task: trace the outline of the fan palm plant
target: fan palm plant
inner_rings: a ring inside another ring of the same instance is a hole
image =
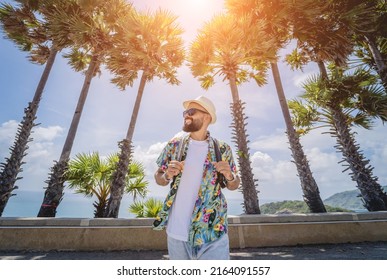
[[[274,80],[280,105],[286,125],[286,130],[289,141],[293,159],[296,166],[303,193],[304,200],[308,206],[311,212],[317,213],[322,212],[327,212],[320,196],[319,189],[310,169],[309,163],[304,152],[298,135],[295,131],[291,118],[288,106],[286,100],[277,63],[277,56],[268,54],[266,60],[270,62],[272,73]],[[248,14],[252,16],[254,20],[265,20],[265,24],[264,28],[265,34],[265,38],[271,38],[272,42],[272,47],[270,51],[275,54],[288,43],[290,35],[290,22],[285,18],[290,14],[296,11],[293,7],[286,5],[286,1],[282,1],[266,2],[260,5],[257,1],[245,1],[229,0],[225,2],[229,12],[235,16],[242,16]],[[263,41],[262,38],[253,44],[259,44]],[[303,6],[296,9],[302,11]]]
[[[262,57],[266,54],[270,52],[271,41],[261,40],[264,38],[264,25],[263,21],[252,24],[252,18],[248,15],[237,18],[230,15],[225,14],[216,16],[201,29],[195,40],[191,45],[190,50],[189,63],[193,76],[198,78],[203,88],[207,89],[214,84],[215,76],[220,75],[229,83],[232,96],[232,101],[231,108],[233,119],[232,125],[234,137],[238,150],[237,152],[242,184],[242,191],[244,199],[244,209],[247,214],[258,214],[260,213],[256,180],[253,175],[250,158],[248,144],[246,129],[246,118],[244,112],[244,104],[240,99],[237,85],[253,78],[259,85],[263,85],[266,81],[266,71],[268,66],[266,62]],[[262,44],[254,44],[260,40]]]
[[[83,85],[70,127],[62,151],[59,161],[55,163],[51,170],[50,178],[47,181],[48,185],[38,214],[39,217],[54,217],[56,214],[56,210],[62,199],[65,179],[64,174],[68,166],[68,162],[75,137],[92,79],[100,71],[100,67],[104,62],[104,58],[108,49],[112,48],[111,35],[117,28],[116,24],[119,18],[127,14],[132,12],[132,7],[123,0],[116,0],[107,2],[100,0],[90,1],[68,0],[65,7],[59,8],[55,6],[47,16],[50,20],[49,32],[50,36],[57,42],[63,42],[70,38],[73,47],[71,52],[65,56],[69,59],[70,65],[77,71],[81,71],[87,68]]]
[[[318,124],[330,127],[330,132],[331,136],[336,138],[337,144],[336,149],[342,153],[343,157],[343,161],[347,161],[346,170],[351,170],[351,174],[352,180],[356,182],[361,194],[365,208],[371,211],[387,210],[387,195],[377,181],[377,177],[373,176],[372,172],[373,168],[369,165],[369,160],[366,160],[355,140],[354,134],[351,130],[351,126],[356,125],[369,129],[371,118],[380,118],[385,122],[387,115],[387,98],[383,93],[381,85],[377,83],[377,79],[368,72],[361,69],[356,70],[353,74],[347,74],[340,69],[333,68],[329,76],[323,77],[316,76],[311,78],[304,86],[305,92],[301,100],[296,100],[289,102],[290,107],[293,113],[295,123],[302,133],[306,133],[312,128]]]
[[[78,154],[74,159],[69,161],[68,168],[65,174],[65,180],[69,183],[68,188],[75,189],[75,193],[79,193],[89,197],[95,196],[98,200],[92,204],[95,208],[94,215],[95,219],[103,217],[107,206],[108,200],[111,190],[111,178],[118,161],[118,155],[112,155],[104,159],[100,157],[98,153],[92,153],[90,154]],[[142,164],[134,161],[129,166],[130,176],[127,176],[125,182],[125,193],[130,193],[136,202],[137,195],[144,198],[147,192],[148,181],[144,180],[145,176],[145,170]]]
[[[126,18],[120,21],[120,28],[114,37],[114,47],[110,50],[107,62],[107,67],[114,75],[112,82],[117,85],[120,89],[124,90],[128,84],[131,87],[141,71],[141,77],[136,99],[131,118],[125,139],[119,143],[120,151],[120,159],[112,179],[112,189],[105,215],[107,217],[118,217],[120,203],[122,198],[125,177],[128,171],[127,167],[131,161],[133,136],[139,110],[146,83],[153,80],[156,77],[166,80],[169,84],[176,85],[180,83],[176,76],[176,68],[180,67],[184,60],[184,55],[183,42],[181,35],[183,31],[176,22],[176,17],[167,11],[158,10],[154,14],[138,13],[133,13]]]
[[[152,218],[157,217],[158,214],[162,208],[163,204],[163,202],[154,198],[150,198],[145,201],[137,201],[130,205],[129,209],[129,213],[130,212],[136,215],[136,218]]]
[[[21,166],[24,164],[23,159],[28,148],[28,142],[33,141],[30,137],[32,130],[36,125],[35,120],[41,98],[58,51],[62,48],[49,39],[46,33],[46,22],[44,18],[41,18],[42,10],[49,8],[49,3],[44,4],[36,1],[15,1],[19,3],[15,6],[8,4],[0,4],[0,24],[7,38],[11,40],[18,46],[20,50],[29,52],[29,60],[34,63],[45,65],[44,69],[32,100],[25,109],[23,119],[19,125],[15,138],[14,145],[10,148],[11,156],[7,158],[5,163],[1,163],[2,169],[0,175],[0,217],[9,199],[12,195],[12,191],[18,188],[15,185],[16,181],[22,178],[17,176],[22,170]]]

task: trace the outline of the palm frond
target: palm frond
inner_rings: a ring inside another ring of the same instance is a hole
[[[350,115],[346,114],[346,115],[348,119],[348,125],[350,126],[352,125],[364,128],[370,130],[373,126],[373,122],[371,116],[363,112],[356,112],[358,113],[354,115]]]
[[[315,106],[311,103],[306,102],[304,103],[298,99],[290,100],[289,99],[288,104],[289,108],[292,114],[292,120],[295,127],[297,131],[301,134],[305,134],[309,132],[313,127],[316,123],[321,122],[320,114]]]
[[[199,77],[199,82],[201,83],[201,87],[207,90],[208,89],[212,86],[214,85],[215,81],[213,76],[211,75],[207,75],[205,76]]]
[[[145,217],[145,206],[143,202],[139,201],[134,201],[129,207],[129,212],[135,214],[137,219],[138,218]]]
[[[147,199],[144,205],[145,205],[146,213],[146,217],[157,217],[158,214],[161,210],[163,205],[162,201],[158,200],[154,198],[150,198],[148,199]]]
[[[158,214],[161,210],[163,205],[162,201],[158,200],[154,198],[150,198],[145,201],[137,201],[132,203],[129,208],[129,212],[135,214],[137,218],[142,218],[146,217],[150,218],[153,217],[157,217]]]
[[[25,51],[31,51],[35,44],[41,44],[47,40],[45,35],[38,31],[41,27],[41,23],[36,17],[33,11],[22,5],[15,7],[10,4],[6,3],[0,3],[0,25],[3,30],[5,34],[5,38],[12,40],[16,44],[20,50]]]
[[[120,89],[124,89],[127,85],[132,86],[134,81],[138,76],[139,71],[147,71],[147,80],[150,81],[155,77],[166,80],[171,84],[179,84],[180,82],[177,78],[177,73],[176,69],[182,65],[185,57],[182,36],[183,31],[176,22],[177,18],[171,12],[160,9],[153,13],[141,13],[134,11],[127,17],[128,21],[119,21],[114,36],[114,47],[109,50],[107,61],[107,68],[113,73],[114,77],[112,80]]]
[[[80,71],[84,71],[88,66],[91,61],[91,55],[86,52],[82,50],[77,48],[73,48],[70,53],[67,53],[63,55],[63,57],[68,59],[69,64],[74,70],[78,72]]]
[[[238,18],[232,16],[228,14],[220,14],[213,17],[210,21],[206,22],[194,41],[190,46],[190,50],[188,59],[190,68],[193,76],[198,78],[202,82],[202,86],[206,89],[213,84],[212,79],[217,73],[227,79],[230,77],[236,77],[237,85],[254,78],[258,83],[262,84],[266,82],[264,74],[267,68],[267,63],[268,59],[274,59],[276,53],[272,51],[273,44],[267,36],[265,38],[265,23],[262,21],[254,20],[249,13]],[[259,67],[261,71],[260,77],[256,71]],[[252,72],[256,72],[255,74],[249,74]]]

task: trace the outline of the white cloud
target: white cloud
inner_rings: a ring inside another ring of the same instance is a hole
[[[267,154],[260,152],[256,152],[251,156],[251,160],[253,164],[253,165],[261,163],[266,164],[271,164],[273,161],[273,159]]]
[[[254,175],[256,179],[259,179],[259,188],[261,191],[261,197],[271,200],[298,199],[302,200],[302,192],[295,164],[291,160],[289,147],[286,135],[279,132],[268,136],[262,136],[250,146],[257,150],[251,157]],[[355,189],[356,185],[351,180],[348,173],[342,173],[343,167],[338,164],[341,158],[331,145],[330,136],[313,133],[306,141],[302,138],[306,144],[304,148],[304,152],[309,162],[310,168],[319,188],[321,196],[324,199],[335,193],[351,189]]]
[[[289,153],[289,148],[288,139],[285,133],[281,133],[277,132],[276,134],[267,135],[258,137],[255,141],[251,143],[250,147],[253,149],[258,150],[269,152],[285,152],[285,151]]]
[[[18,124],[19,123],[14,120],[9,120],[9,121],[2,123],[0,127],[0,146],[1,150],[0,154],[4,153],[3,149],[8,146],[13,142],[15,135],[15,134],[17,130]]]
[[[322,171],[328,168],[330,168],[336,164],[340,161],[340,158],[334,153],[326,153],[322,152],[319,148],[315,147],[309,150],[306,150],[308,160],[313,167],[313,170],[317,172],[321,170]]]
[[[159,142],[150,146],[147,153],[152,154],[160,154],[162,150],[165,146],[168,143],[166,142],[162,142],[164,143]]]
[[[55,140],[59,136],[62,134],[63,130],[60,126],[51,126],[47,127],[37,126],[32,129],[31,137],[33,138],[35,142],[51,142]],[[13,143],[19,124],[16,120],[10,120],[3,123],[0,127],[0,142],[5,145]]]
[[[158,186],[155,182],[154,178],[154,174],[158,168],[156,162],[156,161],[162,150],[165,147],[166,143],[159,142],[154,144],[153,144],[148,147],[144,147],[138,146],[134,149],[134,159],[140,161],[144,166],[146,170],[146,179],[149,183],[149,188],[148,188],[150,192],[148,196],[158,197],[162,197],[166,196],[169,187],[164,187]]]
[[[32,135],[35,141],[42,142],[50,142],[54,141],[57,137],[61,136],[63,132],[63,128],[59,126],[53,126],[45,127],[39,126],[34,129],[33,128],[33,133]]]
[[[293,163],[289,161],[285,161],[273,158],[268,154],[258,151],[251,156],[254,178],[259,180],[258,184],[259,184],[260,195],[262,199],[272,200],[281,199],[296,199],[299,194],[299,190],[297,190],[297,180],[295,167]]]
[[[156,161],[162,150],[165,147],[166,143],[159,143],[161,142],[154,144],[147,148],[142,148],[141,146],[137,146],[134,151],[134,159],[135,159],[141,162],[144,166],[146,170],[147,174],[147,176],[151,177],[153,181],[153,176],[154,172],[156,172],[157,168]]]

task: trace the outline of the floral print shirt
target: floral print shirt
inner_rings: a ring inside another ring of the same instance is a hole
[[[217,173],[215,168],[212,163],[216,161],[213,138],[208,134],[207,140],[209,144],[208,153],[203,168],[203,175],[197,198],[192,214],[188,240],[193,247],[199,246],[217,239],[227,232],[227,203],[220,186],[217,182]],[[187,153],[189,145],[189,135],[171,139],[162,152],[157,160],[157,165],[165,171],[170,160],[178,160],[183,161]],[[169,192],[164,202],[163,207],[153,224],[154,230],[162,230],[167,226],[169,211],[173,203],[180,183],[181,172],[171,183]],[[218,141],[219,150],[222,156],[222,160],[229,162],[231,170],[236,173],[237,169],[235,164],[230,146],[222,141]]]

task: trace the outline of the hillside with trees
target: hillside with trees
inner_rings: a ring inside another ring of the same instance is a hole
[[[365,210],[360,196],[360,192],[357,188],[356,190],[346,191],[335,194],[324,200],[324,202],[327,212],[348,212],[360,210]],[[284,200],[286,201],[275,202],[263,204],[261,207],[262,214],[280,214],[303,213],[311,213],[306,203],[302,201],[296,200]],[[382,187],[386,193],[387,190],[387,186]]]
[[[306,203],[304,201],[292,200],[286,200],[284,201],[267,203],[262,205],[261,208],[262,214],[282,214],[303,213],[309,213],[311,212],[308,207]],[[344,209],[342,208],[325,205],[327,212],[348,212],[351,210]]]
[[[329,206],[338,207],[355,210],[361,210],[365,209],[365,208],[360,197],[360,192],[357,188],[356,190],[347,191],[335,194],[328,198],[324,200],[324,203]],[[387,186],[382,187],[386,193],[387,190]]]

